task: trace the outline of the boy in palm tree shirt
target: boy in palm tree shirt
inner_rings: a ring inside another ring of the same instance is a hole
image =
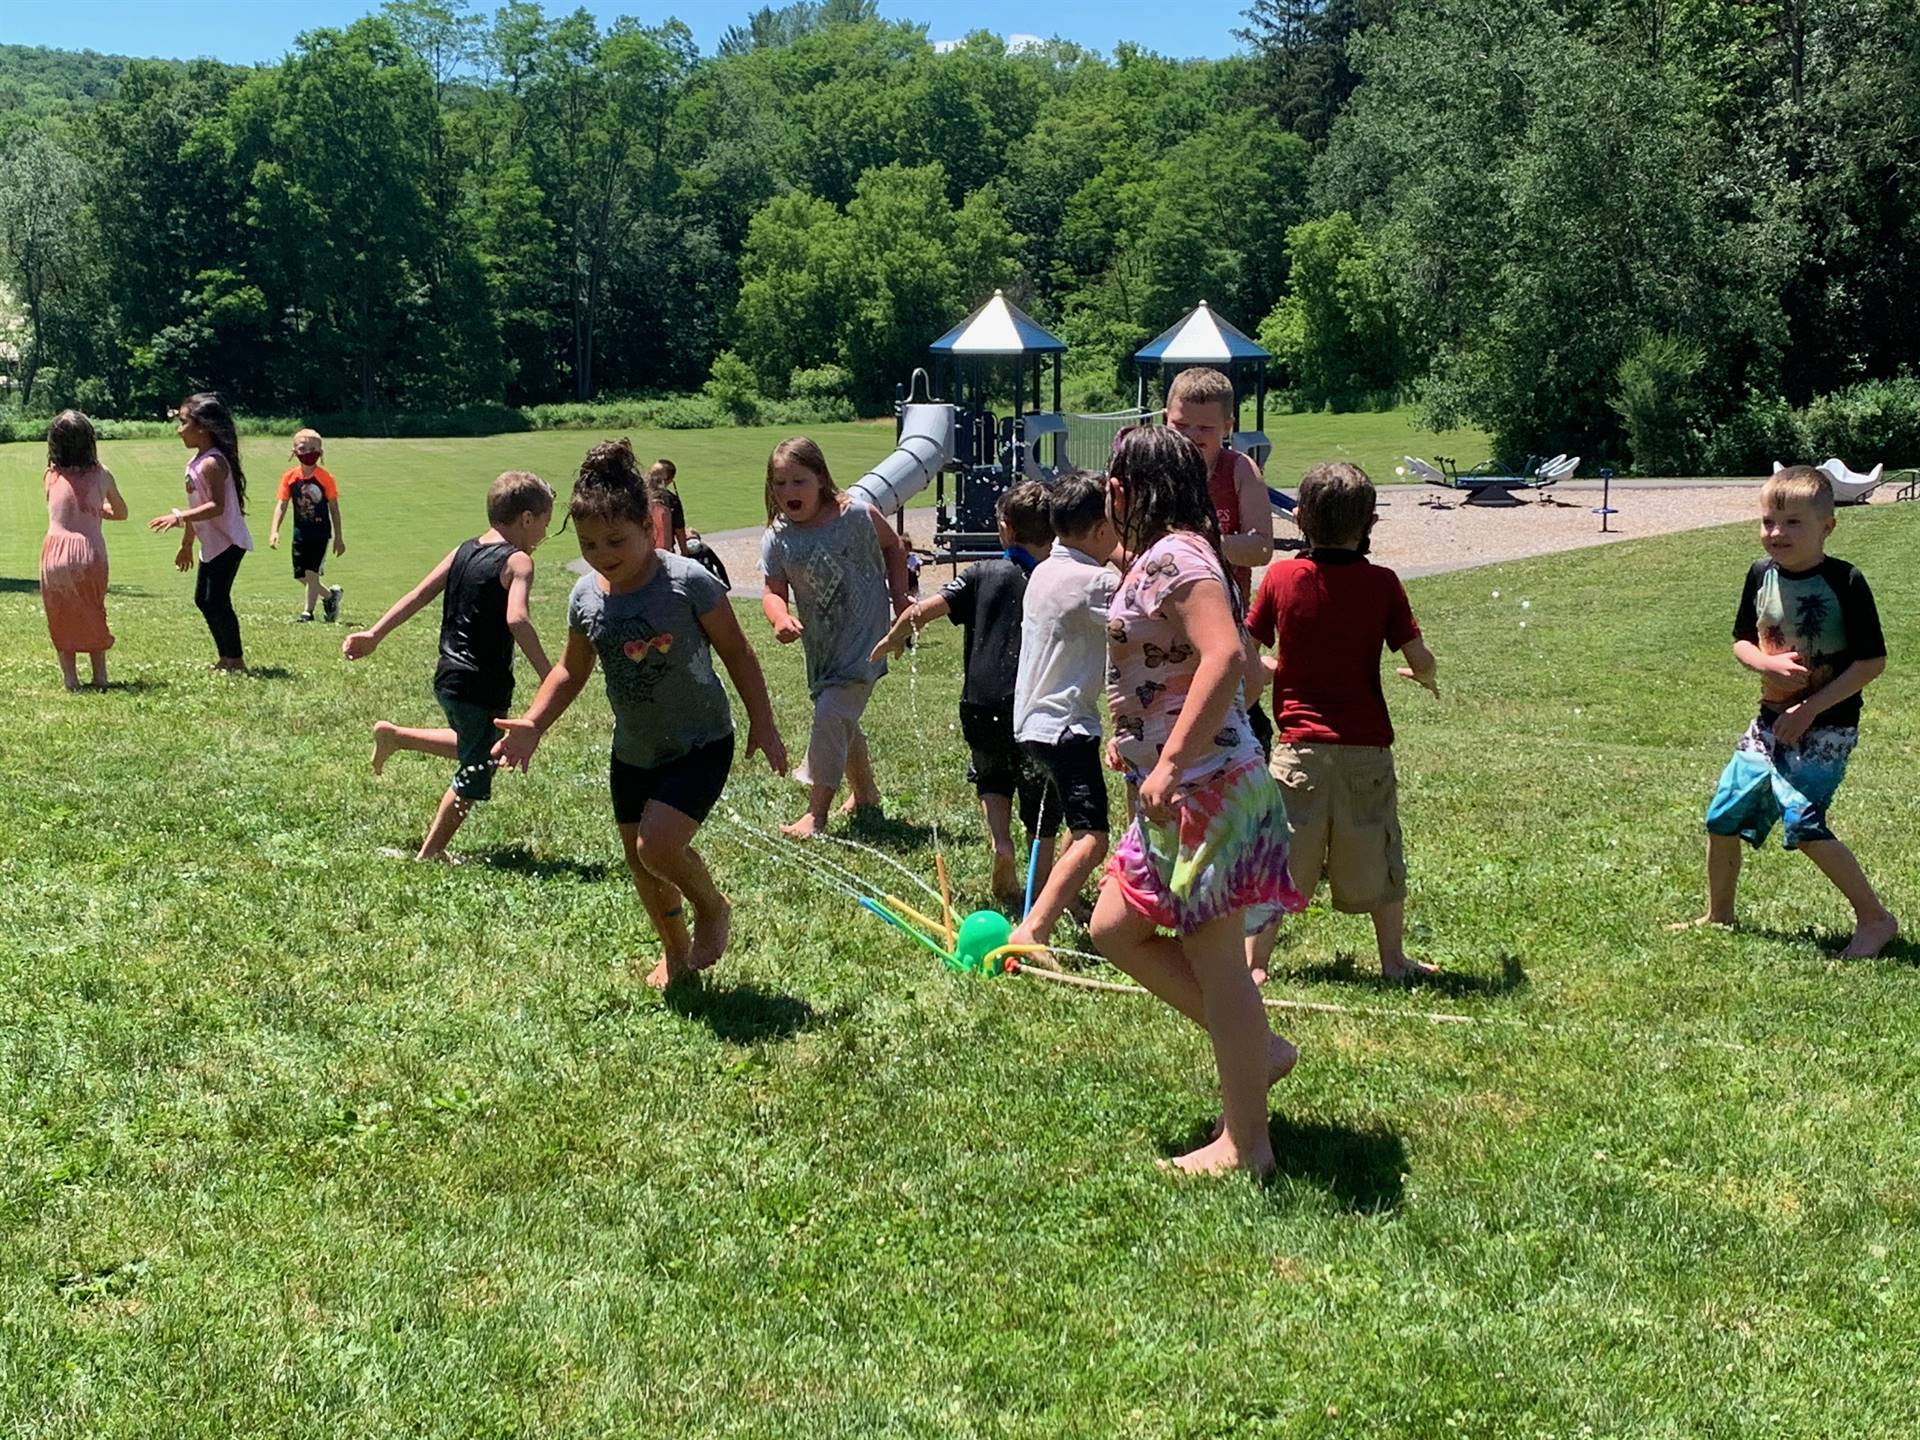
[[[1808,465],[1779,470],[1761,490],[1762,540],[1766,553],[1747,573],[1733,632],[1735,659],[1762,678],[1760,712],[1736,747],[1707,811],[1709,908],[1698,924],[1733,925],[1742,841],[1758,848],[1779,819],[1785,848],[1801,850],[1844,896],[1855,911],[1856,927],[1845,955],[1864,959],[1878,954],[1899,933],[1896,918],[1884,907],[1850,850],[1828,829],[1826,812],[1842,780],[1858,735],[1862,689],[1886,669],[1886,649],[1872,593],[1859,569],[1824,552],[1835,525],[1833,491],[1827,476]]]

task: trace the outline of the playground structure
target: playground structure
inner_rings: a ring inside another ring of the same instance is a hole
[[[1837,457],[1830,457],[1816,468],[1826,474],[1832,485],[1835,505],[1865,504],[1886,479],[1884,462],[1876,464],[1870,471],[1858,472],[1851,469]],[[1772,469],[1776,473],[1786,468],[1780,461],[1774,461]]]
[[[1205,301],[1136,354],[1139,408],[1107,415],[1070,416],[1062,412],[1062,359],[1067,346],[995,290],[993,297],[929,346],[930,363],[896,391],[896,449],[848,488],[887,515],[899,512],[931,484],[935,487],[934,561],[944,564],[999,554],[996,510],[1000,496],[1019,479],[1049,482],[1072,464],[1094,470],[1104,465],[1115,435],[1132,425],[1153,423],[1162,412],[1147,410],[1149,377],[1157,375],[1164,387],[1182,369],[1203,365],[1225,370],[1242,399],[1252,389],[1255,427],[1243,430],[1239,413],[1229,443],[1263,467],[1272,447],[1263,429],[1268,352],[1212,312]],[[1291,515],[1292,501],[1280,492],[1269,490],[1277,514]],[[996,414],[995,404],[1009,404],[1012,413]]]
[[[1440,469],[1417,456],[1404,456],[1395,474],[1414,477],[1423,483],[1466,494],[1465,504],[1491,508],[1517,507],[1523,503],[1513,492],[1524,490],[1545,490],[1577,473],[1581,457],[1562,454],[1547,458],[1531,457],[1521,473],[1501,473],[1491,460],[1463,473],[1451,457],[1437,457]]]

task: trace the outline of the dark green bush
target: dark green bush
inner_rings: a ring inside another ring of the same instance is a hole
[[[1863,471],[1883,461],[1890,469],[1920,465],[1920,378],[1909,375],[1890,380],[1863,382],[1817,398],[1800,414],[1805,459],[1816,464],[1831,456],[1840,458],[1852,468]]]

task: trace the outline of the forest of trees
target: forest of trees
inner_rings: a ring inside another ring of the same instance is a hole
[[[747,418],[768,402],[882,408],[933,337],[999,286],[1069,342],[1070,399],[1085,408],[1125,396],[1125,356],[1203,297],[1276,351],[1278,381],[1297,408],[1348,408],[1413,397],[1435,421],[1482,424],[1507,455],[1573,449],[1655,470],[1742,469],[1830,444],[1857,462],[1920,456],[1920,6],[1885,0],[1254,0],[1236,57],[1179,63],[1125,45],[1103,57],[1061,40],[1013,49],[987,33],[937,47],[922,27],[879,20],[872,0],[808,0],[756,13],[703,55],[685,27],[553,13],[525,0],[485,13],[456,0],[395,0],[345,30],[314,29],[276,66],[157,62],[0,47],[0,354],[10,405],[33,415],[72,403],[103,415],[149,415],[203,384],[262,414],[396,413],[682,392],[717,415]]]

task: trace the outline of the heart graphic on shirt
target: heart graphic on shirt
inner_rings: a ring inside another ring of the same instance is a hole
[[[625,655],[630,661],[639,662],[644,660],[650,652],[657,651],[663,655],[670,653],[673,642],[672,633],[662,633],[650,638],[628,640],[622,648]]]

